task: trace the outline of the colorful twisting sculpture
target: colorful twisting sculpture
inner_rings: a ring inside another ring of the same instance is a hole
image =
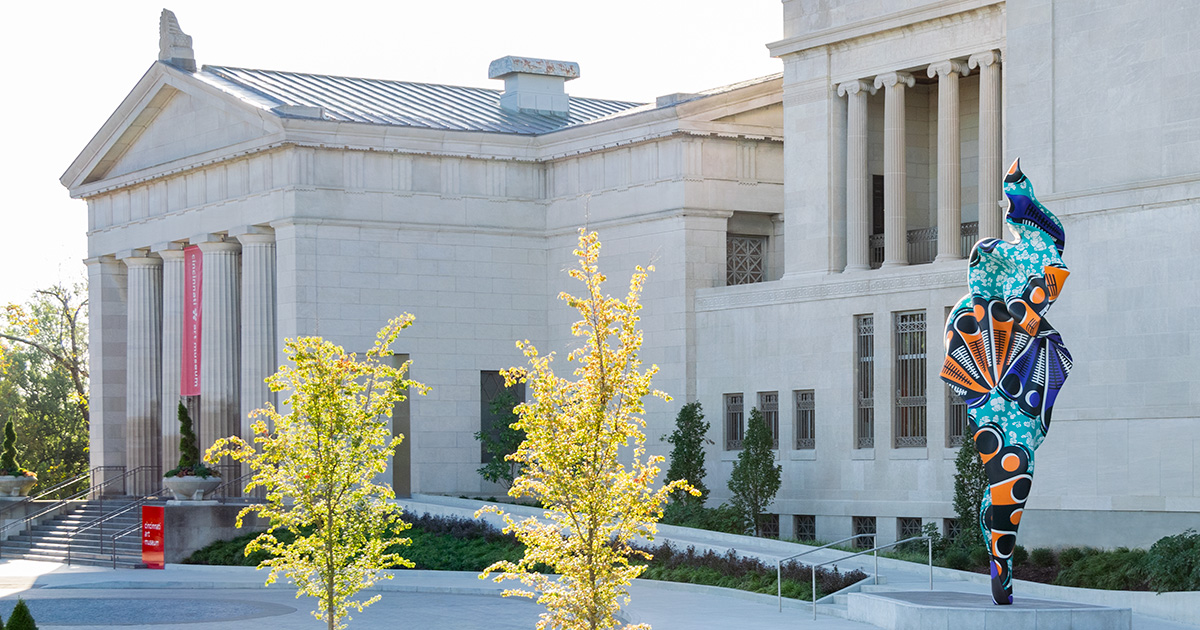
[[[1019,168],[1019,160],[1014,162],[1004,179],[1004,192],[1010,203],[1006,221],[1018,238],[1011,243],[998,238],[979,241],[970,255],[968,278],[969,292],[953,309],[946,326],[946,359],[940,376],[968,405],[969,428],[985,468],[989,489],[982,501],[980,525],[991,556],[992,593],[995,604],[1012,604],[1012,557],[1023,509],[1031,489],[1035,451],[1046,436],[1055,399],[1071,369],[1071,358],[1059,334],[1043,317],[1058,297],[1069,272],[1061,258],[1066,241],[1062,223],[1036,199],[1031,183]]]

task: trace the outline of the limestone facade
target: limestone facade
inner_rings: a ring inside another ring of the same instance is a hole
[[[554,297],[575,288],[565,273],[579,227],[599,230],[613,293],[637,264],[655,264],[644,299],[645,361],[661,366],[655,385],[676,401],[647,403],[649,449],[662,455],[680,403],[698,399],[712,425],[708,485],[720,502],[750,407],[773,408],[785,481],[774,505],[781,534],[841,538],[869,524],[885,542],[920,524],[948,525],[962,413],[939,380],[945,312],[965,292],[966,258],[976,238],[1001,235],[1001,170],[1017,155],[1043,199],[1065,222],[1071,279],[1050,316],[1076,360],[1043,447],[1020,541],[1025,546],[1069,544],[1140,545],[1179,531],[1200,513],[1200,385],[1196,373],[1198,284],[1195,242],[1200,226],[1200,98],[1196,69],[1170,61],[1196,47],[1186,30],[1200,15],[1181,3],[1100,1],[1089,12],[1052,0],[783,1],[785,38],[769,45],[784,74],[698,95],[675,95],[595,121],[532,135],[332,121],[317,106],[265,106],[173,58],[155,63],[62,179],[75,197],[88,200],[91,309],[93,465],[173,465],[183,246],[199,245],[205,253],[204,374],[198,425],[202,442],[247,430],[246,413],[271,396],[260,383],[281,360],[282,339],[313,333],[362,352],[386,319],[406,310],[417,317],[396,348],[413,360],[412,376],[434,388],[408,406],[410,461],[402,492],[496,493],[478,477],[482,374],[520,363],[513,341],[528,339],[545,350],[567,351],[573,313]]]

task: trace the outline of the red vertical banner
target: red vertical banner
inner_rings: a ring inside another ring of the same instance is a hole
[[[200,392],[200,373],[202,324],[203,254],[198,246],[188,246],[184,251],[185,278],[184,283],[184,309],[181,387],[181,396],[198,396]]]
[[[142,561],[149,569],[165,569],[165,538],[164,534],[165,506],[159,506],[143,505],[142,510]]]

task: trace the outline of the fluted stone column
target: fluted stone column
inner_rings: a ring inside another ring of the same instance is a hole
[[[126,405],[126,434],[127,472],[142,467],[150,467],[131,478],[127,490],[134,493],[152,491],[161,474],[162,457],[161,420],[162,270],[161,258],[134,255],[123,260],[128,270],[127,358]]]
[[[264,380],[276,370],[276,265],[274,233],[249,233],[237,236],[242,245],[241,322],[241,398],[240,433],[244,439],[252,439],[250,412],[265,406],[265,402],[274,402],[274,395],[269,389]]]
[[[868,109],[867,96],[876,92],[875,87],[867,81],[856,80],[840,84],[838,88],[838,94],[848,96],[847,122],[847,162],[846,173],[847,205],[846,209],[847,259],[845,271],[869,270],[872,191],[868,159]]]
[[[959,77],[967,75],[969,71],[963,62],[950,60],[929,65],[927,72],[928,77],[938,77],[938,126],[937,130],[938,150],[937,192],[938,196],[937,215],[937,232],[938,236],[936,261],[954,260],[962,258],[960,243],[961,225],[961,158],[959,100]]]
[[[184,310],[184,254],[182,249],[168,249],[157,251],[163,260],[162,353],[162,377],[161,432],[164,471],[175,467],[179,457],[180,430],[177,413],[181,389],[182,338]]]
[[[885,242],[883,267],[890,267],[907,265],[906,182],[905,88],[915,85],[915,78],[910,73],[892,72],[876,76],[874,83],[875,88],[885,88],[884,153],[884,214]]]
[[[239,290],[239,246],[231,242],[202,242],[199,246],[203,254],[203,277],[201,350],[200,421],[197,435],[201,453],[217,439],[240,434],[239,408],[239,323],[240,319]]]
[[[1001,135],[1001,93],[1000,52],[993,50],[972,55],[967,62],[971,69],[978,68],[980,73],[979,118],[979,238],[1002,238],[1002,230],[1000,204],[1002,200],[1001,181],[1003,174]]]

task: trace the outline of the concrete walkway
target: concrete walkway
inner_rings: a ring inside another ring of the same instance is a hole
[[[325,626],[311,615],[316,600],[295,598],[295,589],[289,585],[263,586],[266,574],[252,568],[170,565],[164,570],[117,570],[16,560],[0,561],[0,616],[7,619],[18,595],[26,599],[40,628],[81,630],[135,626],[187,630],[211,630],[230,628],[317,629]],[[542,608],[529,600],[499,597],[504,586],[478,579],[475,572],[394,571],[394,579],[381,583],[366,595],[380,593],[383,599],[360,613],[353,613],[352,629],[409,627],[453,630],[462,629],[499,630],[532,628]],[[657,630],[687,630],[728,627],[750,630],[792,628],[831,630],[874,628],[823,613],[813,622],[809,604],[785,599],[780,613],[775,597],[719,588],[638,580],[631,589],[632,603],[624,610],[629,622],[650,624]],[[664,526],[657,540],[670,540],[679,547],[729,549],[770,560],[808,549],[802,545]],[[880,558],[882,586],[865,585],[862,590],[928,590],[930,574],[925,566]],[[406,511],[469,515],[479,503],[447,498],[420,497],[406,502]],[[978,581],[961,578],[959,573],[937,568],[934,576],[936,589],[987,594],[986,576]],[[1181,624],[1134,614],[1134,630],[1200,630],[1200,626]],[[859,568],[873,574],[874,562],[868,557],[838,562],[839,569]],[[839,558],[844,552],[822,551],[803,559],[824,561]]]

